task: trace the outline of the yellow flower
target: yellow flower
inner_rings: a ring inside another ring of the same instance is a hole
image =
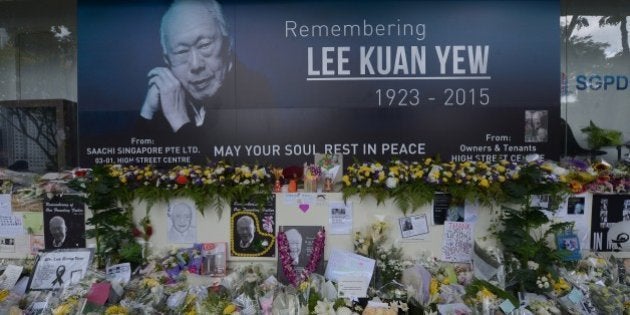
[[[119,181],[124,184],[127,183],[127,179],[126,176],[122,175],[119,177]]]
[[[498,177],[498,181],[500,182],[504,182],[506,180],[505,176],[501,176],[503,175],[499,176]]]
[[[424,164],[426,165],[430,165],[432,163],[432,159],[431,158],[427,158],[426,160],[425,158]]]
[[[570,289],[570,285],[563,279],[565,278],[559,278],[559,280],[553,283],[553,290],[557,292],[558,293],[562,293],[567,291]]]
[[[105,312],[106,315],[124,315],[128,314],[128,310],[124,307],[119,305],[114,305],[109,307],[108,307]]]
[[[351,185],[350,178],[348,175],[344,175],[342,178],[343,181],[346,186],[350,186]]]
[[[486,188],[488,188],[490,185],[489,181],[485,178],[482,178],[479,183],[480,186]]]
[[[496,165],[495,167],[497,171],[501,173],[505,172],[505,170],[506,170],[504,166],[500,165]]]
[[[490,299],[492,299],[491,300],[496,298],[496,295],[495,295],[490,291],[486,288],[484,288],[477,292],[477,297],[479,300]]]
[[[223,311],[223,315],[224,313],[225,315],[234,313],[236,310],[236,306],[233,304],[228,304]]]
[[[384,172],[380,172],[378,176],[378,180],[381,182],[385,180],[385,176],[386,177]]]
[[[142,284],[147,287],[151,288],[155,287],[159,285],[159,283],[156,279],[150,278],[145,278],[142,280]]]
[[[452,175],[452,172],[448,171],[444,171],[446,172],[442,172],[444,173],[442,174],[448,178],[452,177],[453,173]]]
[[[307,282],[308,281],[304,281],[299,285],[299,289],[301,292],[305,292],[308,289],[309,285]]]
[[[432,278],[430,284],[430,295],[432,296],[437,294],[439,289],[439,283],[436,278]]]

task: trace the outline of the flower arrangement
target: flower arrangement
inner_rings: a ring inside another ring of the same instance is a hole
[[[286,235],[283,230],[280,230],[277,237],[278,251],[279,256],[283,273],[294,287],[299,288],[302,282],[308,279],[311,273],[312,273],[316,270],[318,265],[324,254],[325,238],[326,238],[325,229],[322,227],[317,233],[316,237],[313,243],[313,249],[308,262],[301,274],[298,275],[295,270],[293,264],[293,259],[291,259],[289,242]]]
[[[388,248],[380,247],[376,248],[376,254],[377,258],[376,263],[377,272],[379,279],[378,283],[384,285],[394,281],[399,281],[403,270],[411,266],[412,262],[404,257],[402,249],[393,245]]]
[[[244,200],[250,196],[261,192],[270,194],[272,185],[272,173],[271,168],[259,165],[232,165],[224,161],[203,166],[198,165],[176,166],[167,170],[161,170],[149,165],[144,166],[122,165],[110,165],[104,166],[109,177],[118,179],[117,187],[119,191],[116,196],[124,200],[138,199],[146,201],[149,207],[154,203],[160,201],[167,201],[172,198],[179,197],[187,197],[193,199],[202,213],[205,208],[209,206],[221,211],[223,205],[229,204],[233,201]]]
[[[379,162],[367,163],[360,163],[356,162],[348,167],[346,173],[343,177],[344,186],[342,191],[345,199],[355,194],[364,197],[368,195],[374,196],[379,204],[388,198],[392,198],[396,204],[404,213],[415,210],[419,207],[431,201],[435,192],[449,192],[455,199],[473,201],[489,204],[496,202],[522,200],[526,194],[532,191],[568,190],[558,175],[553,173],[553,168],[545,168],[542,161],[535,161],[519,164],[503,160],[491,165],[483,161],[448,162],[440,162],[431,158],[427,158],[421,161],[410,162],[395,160],[385,164]]]

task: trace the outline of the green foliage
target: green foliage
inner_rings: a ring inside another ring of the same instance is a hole
[[[133,227],[132,208],[128,205],[131,198],[128,193],[119,183],[116,179],[109,176],[105,167],[101,166],[95,166],[88,178],[79,178],[70,183],[71,187],[83,193],[83,200],[92,212],[92,217],[86,221],[87,226],[86,237],[96,239],[96,259],[98,267],[102,268],[108,263],[113,264],[121,262],[130,262],[133,266],[142,263],[142,247],[135,241],[132,231]]]
[[[536,285],[537,277],[555,275],[555,267],[563,263],[562,259],[566,252],[557,250],[547,242],[549,236],[569,229],[573,224],[565,222],[550,224],[547,216],[538,207],[530,207],[528,202],[519,209],[504,208],[500,220],[502,228],[493,232],[503,247],[503,251],[507,267],[508,285],[512,285],[515,291],[540,292],[544,291]],[[531,262],[535,263],[532,268]]]
[[[588,144],[591,149],[599,149],[603,147],[612,146],[617,146],[623,144],[623,135],[620,131],[600,128],[590,121],[589,126],[581,129],[581,131],[587,134],[587,140]]]

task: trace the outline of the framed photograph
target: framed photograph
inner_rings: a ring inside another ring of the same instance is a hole
[[[301,274],[302,270],[308,265],[313,250],[314,242],[321,227],[322,226],[281,226],[280,228],[284,230],[286,236],[289,244],[290,254],[294,268],[297,274]],[[282,264],[280,255],[278,255],[278,275],[277,277],[279,281],[286,284],[288,281],[282,270]],[[317,266],[315,273],[323,274],[325,270],[325,267],[323,263],[324,259],[322,258]]]
[[[271,194],[263,204],[254,201],[250,202],[240,203],[236,202],[232,204],[230,226],[231,231],[230,236],[230,254],[234,257],[274,257],[275,253],[275,222],[276,218],[275,199],[275,195]]]
[[[567,214],[572,215],[580,215],[584,214],[585,202],[585,197],[578,197],[572,196],[574,197],[569,197],[567,203]]]
[[[63,249],[46,252],[39,252],[35,260],[32,276],[29,281],[28,286],[29,290],[50,290],[62,287],[67,284],[76,284],[85,276],[93,258],[94,249],[90,248],[84,249]]]
[[[567,251],[569,253],[564,258],[565,261],[577,261],[581,259],[580,245],[580,241],[577,235],[573,233],[567,233],[565,234],[560,234],[556,236],[556,244],[558,249]]]
[[[83,248],[86,246],[85,231],[85,205],[77,200],[76,196],[66,194],[62,196],[58,195],[51,198],[46,197],[43,202],[44,212],[43,216],[44,232],[45,249],[50,250],[70,248]]]
[[[399,225],[401,233],[402,238],[410,238],[419,236],[424,235],[429,233],[428,224],[426,214],[420,214],[422,215],[417,215],[399,218]]]

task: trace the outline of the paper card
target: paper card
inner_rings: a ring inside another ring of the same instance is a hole
[[[342,276],[360,276],[369,283],[370,279],[371,280],[375,264],[375,260],[346,251],[335,248],[332,248],[330,252],[328,264],[326,265],[325,278],[337,283]]]
[[[569,300],[576,304],[581,303],[584,297],[582,291],[574,287],[570,293],[568,295]]]
[[[296,205],[300,195],[299,193],[286,193],[284,194],[283,195],[283,201],[285,205]]]
[[[44,235],[43,216],[43,212],[21,212],[17,214],[22,216],[24,228],[28,234]]]
[[[401,235],[402,239],[409,239],[411,238],[420,239],[424,236],[429,233],[428,222],[426,214],[422,214],[405,217],[398,218]]]
[[[11,196],[11,194],[0,194],[0,216],[8,216],[12,215]]]
[[[439,304],[437,305],[439,314],[470,314],[473,312],[465,304],[461,303],[454,303],[450,304]]]
[[[511,302],[510,300],[506,299],[499,305],[500,309],[506,314],[508,314],[514,310],[515,308],[515,307]]]
[[[13,237],[25,234],[22,217],[14,215],[8,216],[0,216],[0,236]]]
[[[102,282],[98,283],[93,283],[86,297],[88,301],[97,305],[104,305],[108,299],[111,286],[110,282]]]
[[[122,263],[120,264],[113,265],[106,268],[106,279],[109,281],[117,280],[124,283],[129,283],[131,276],[131,268],[130,263]]]
[[[45,249],[45,245],[44,236],[42,235],[29,235],[29,242],[30,254],[34,256],[40,251]]]
[[[8,265],[0,278],[0,289],[11,290],[15,285],[19,279],[21,275],[23,268],[22,266]]]
[[[352,203],[349,202],[345,204],[342,202],[329,202],[329,222],[328,233],[332,235],[347,235],[352,233],[353,216],[352,213]]]
[[[338,287],[339,297],[348,298],[359,298],[367,296],[367,291],[369,287],[369,279],[368,281],[363,277],[359,275],[344,275],[339,278]]]
[[[441,250],[441,258],[443,261],[454,262],[469,262],[472,258],[472,254],[474,246],[473,233],[473,224],[466,222],[456,222],[446,221],[444,229],[443,240]]]
[[[35,265],[29,285],[29,290],[49,290],[61,287],[67,284],[72,284],[73,280],[80,279],[85,275],[93,257],[93,248],[87,249],[71,249],[46,252],[40,252],[36,258]]]

